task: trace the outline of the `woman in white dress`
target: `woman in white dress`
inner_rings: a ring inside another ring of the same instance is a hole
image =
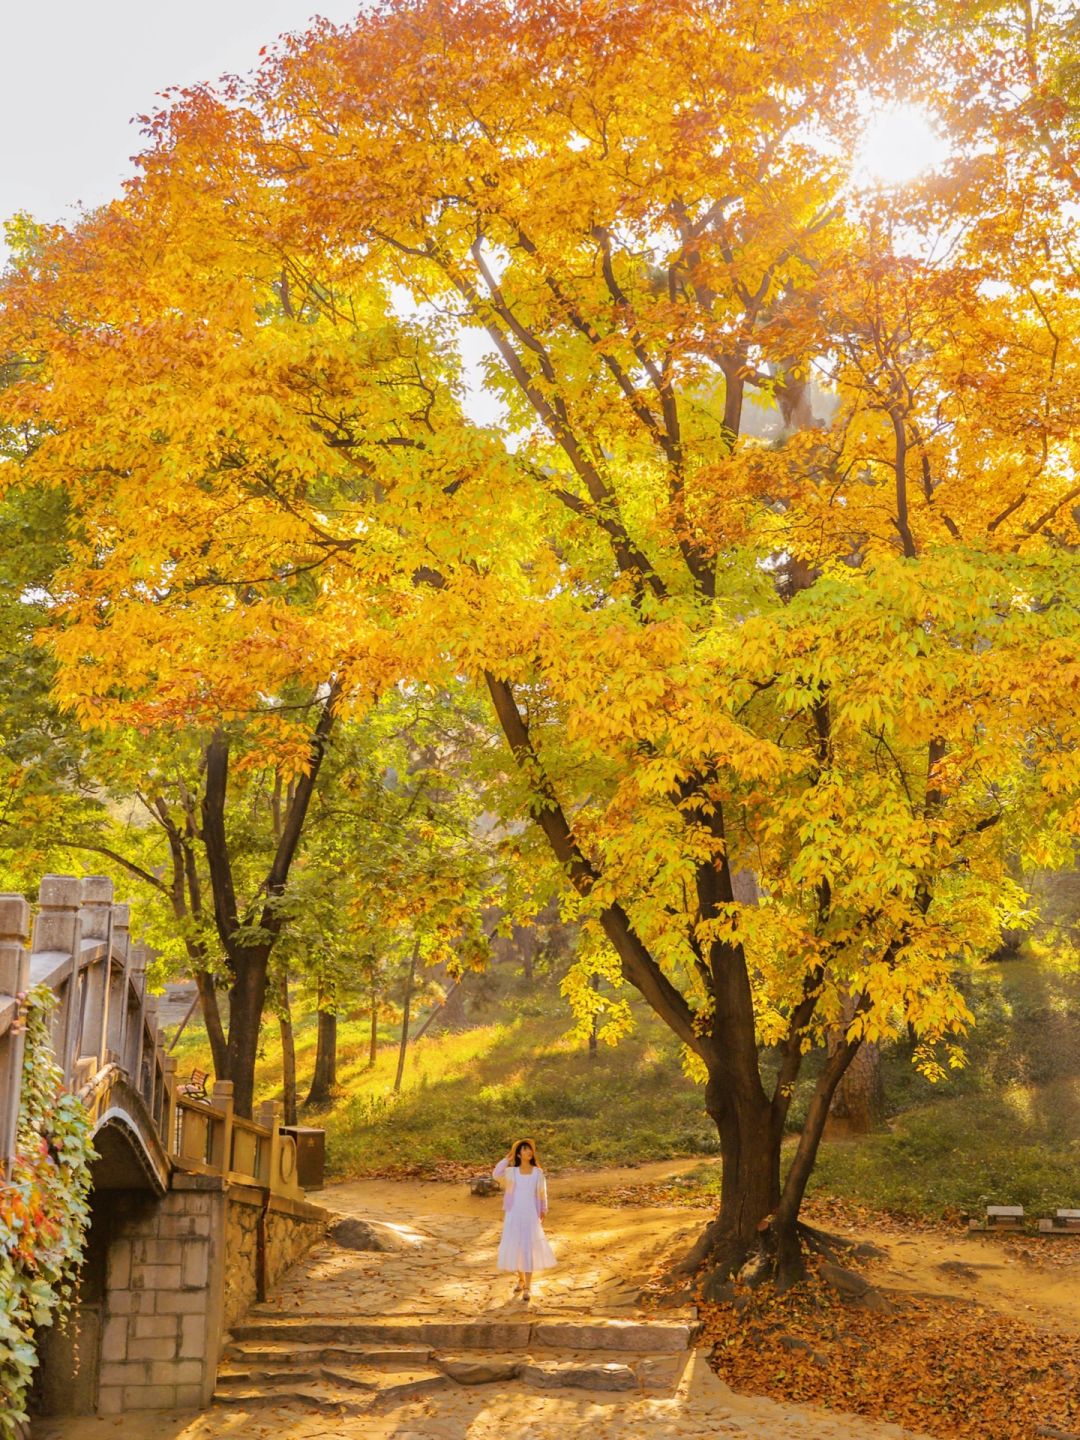
[[[532,1274],[554,1267],[557,1262],[542,1228],[542,1222],[547,1212],[547,1188],[544,1173],[539,1165],[535,1145],[530,1139],[522,1139],[512,1145],[507,1155],[494,1166],[493,1176],[497,1179],[505,1177],[504,1222],[497,1263],[499,1270],[516,1272],[513,1294],[520,1294],[525,1303],[530,1302]]]

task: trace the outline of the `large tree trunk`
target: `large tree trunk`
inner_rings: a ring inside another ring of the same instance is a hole
[[[706,1110],[717,1126],[721,1148],[721,1198],[718,1213],[678,1268],[689,1273],[705,1266],[719,1282],[731,1277],[761,1248],[764,1231],[780,1200],[780,1142],[782,1133],[768,1099],[749,1085],[738,1095],[734,1090],[729,1066],[712,1067],[705,1091]]]
[[[799,1213],[816,1158],[836,1089],[858,1052],[861,1042],[856,1038],[839,1045],[828,1058],[816,1083],[796,1150],[787,1174],[779,1204],[769,1231],[768,1241],[773,1254],[775,1275],[781,1289],[801,1279],[805,1272],[803,1248],[800,1235]],[[861,1009],[866,1001],[862,998],[854,1008]]]
[[[317,1049],[312,1083],[305,1103],[305,1107],[326,1106],[331,1102],[336,1080],[337,1013],[320,1007],[318,1014]]]
[[[279,1026],[283,1056],[283,1100],[284,1124],[293,1126],[297,1125],[297,1082],[295,1044],[287,976],[283,976],[280,983],[279,998]]]
[[[265,954],[248,952],[235,956],[233,982],[230,988],[230,1022],[227,1055],[227,1076],[233,1081],[235,1114],[251,1120],[254,1100],[254,1070],[257,1058],[261,1023],[267,988],[267,959]]]

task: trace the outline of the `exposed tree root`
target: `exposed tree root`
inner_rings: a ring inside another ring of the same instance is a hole
[[[885,1253],[876,1247],[799,1222],[792,1233],[779,1232],[772,1224],[764,1225],[752,1242],[736,1237],[716,1219],[708,1224],[689,1251],[669,1268],[662,1280],[669,1287],[685,1286],[687,1279],[693,1277],[702,1299],[716,1303],[738,1300],[738,1296],[770,1283],[780,1294],[805,1280],[807,1255],[820,1256],[836,1283],[834,1287],[852,1299],[861,1299],[873,1289],[858,1273],[843,1268],[841,1255],[881,1256]]]

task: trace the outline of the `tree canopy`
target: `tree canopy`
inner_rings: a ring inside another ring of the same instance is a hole
[[[181,92],[146,124],[150,144],[124,197],[76,226],[32,236],[3,284],[0,343],[13,379],[0,396],[4,424],[21,440],[3,482],[63,491],[74,518],[51,634],[60,699],[86,724],[149,727],[254,713],[259,697],[331,681],[346,711],[401,683],[485,691],[516,765],[516,802],[544,835],[570,910],[683,1042],[721,1136],[725,1194],[706,1248],[726,1270],[763,1235],[783,1274],[798,1273],[797,1214],[832,1092],[860,1042],[915,1029],[920,1064],[935,1074],[970,1019],[954,979],[957,962],[986,948],[1021,899],[1005,861],[1011,850],[1051,864],[1065,856],[1078,825],[1077,453],[1076,99],[1066,7],[755,3],[392,0],[346,27],[322,24],[269,50],[254,76]],[[949,158],[910,187],[857,186],[851,160],[869,112],[898,98],[924,105],[949,137]],[[843,1013],[852,1017],[819,1076],[794,1162],[782,1180],[779,1141],[804,1053],[825,1043]],[[265,706],[252,745],[301,774],[311,741]],[[460,340],[470,330],[485,337],[484,382],[501,418],[477,421]],[[756,899],[739,899],[738,872],[756,877]]]

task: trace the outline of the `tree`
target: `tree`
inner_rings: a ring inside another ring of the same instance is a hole
[[[344,28],[319,27],[271,52],[254,79],[190,92],[148,123],[151,147],[126,197],[24,260],[5,285],[0,345],[31,360],[2,399],[10,423],[35,429],[20,465],[32,482],[73,492],[85,543],[67,570],[60,690],[80,715],[147,722],[243,697],[250,652],[343,676],[350,694],[465,677],[486,693],[514,764],[517,812],[531,814],[597,965],[638,990],[681,1041],[721,1140],[720,1211],[691,1258],[729,1274],[753,1254],[785,1283],[801,1272],[799,1212],[833,1094],[860,1046],[915,1028],[917,1062],[937,1076],[971,1018],[953,980],[956,964],[988,947],[1018,895],[1004,864],[1009,845],[1053,862],[1077,824],[1075,421],[1077,360],[1063,160],[1074,135],[1069,107],[1015,105],[1012,91],[964,78],[993,47],[951,7],[913,33],[891,7],[661,1],[647,7],[398,0]],[[953,160],[908,191],[854,191],[847,171],[866,94],[891,93],[899,70],[953,125]],[[485,332],[499,424],[469,423],[454,338],[462,326]],[[843,1040],[823,1062],[787,1174],[780,1143],[805,1053],[825,1046],[851,1002]],[[754,405],[774,407],[769,435],[748,435]],[[757,905],[735,895],[739,870],[758,876]],[[812,374],[831,394],[829,421],[815,413]],[[1025,73],[1023,26],[1006,61]]]

